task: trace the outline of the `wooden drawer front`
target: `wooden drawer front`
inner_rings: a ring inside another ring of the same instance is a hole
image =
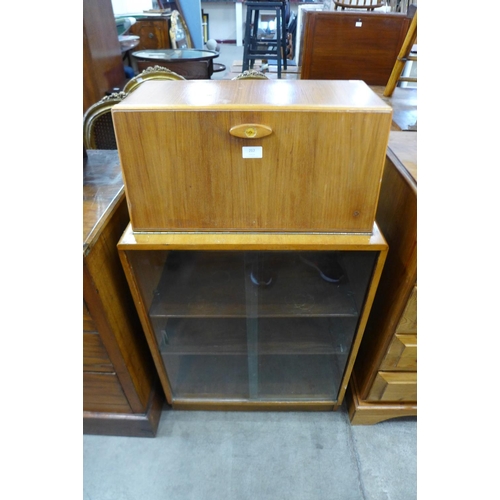
[[[413,334],[396,334],[393,339],[389,347],[386,355],[380,367],[383,370],[394,370],[417,371],[417,335]]]
[[[83,335],[83,372],[114,372],[114,368],[109,358],[106,350],[99,335],[100,334],[84,332]]]
[[[123,392],[117,376],[114,374],[83,373],[83,411],[94,411],[124,413],[131,413],[131,409]]]
[[[366,401],[373,402],[377,401],[384,402],[396,402],[398,401],[413,402],[417,401],[417,372],[387,372],[379,371]]]
[[[404,312],[400,320],[396,329],[396,333],[417,333],[417,286],[415,286],[409,298]]]
[[[97,329],[95,325],[88,309],[84,301],[83,303],[83,331],[96,331]]]

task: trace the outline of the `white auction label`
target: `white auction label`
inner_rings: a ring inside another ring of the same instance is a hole
[[[260,145],[255,147],[242,147],[242,157],[245,158],[262,158],[263,156],[263,149]]]

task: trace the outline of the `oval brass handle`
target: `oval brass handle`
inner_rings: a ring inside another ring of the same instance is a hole
[[[268,136],[272,133],[272,129],[268,126],[263,125],[259,124],[240,124],[242,125],[233,126],[229,131],[230,134],[234,136],[239,138],[252,139],[256,139]]]

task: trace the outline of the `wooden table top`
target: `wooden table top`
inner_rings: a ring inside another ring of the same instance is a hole
[[[87,150],[88,158],[84,159],[83,172],[83,251],[86,256],[93,244],[97,239],[106,220],[125,196],[124,187],[118,154],[117,150]]]
[[[219,53],[215,51],[194,49],[149,49],[133,52],[132,56],[138,59],[165,61],[175,62],[194,61],[212,59],[219,57]]]
[[[417,184],[417,132],[399,131],[391,131],[389,139],[389,147],[402,163]]]

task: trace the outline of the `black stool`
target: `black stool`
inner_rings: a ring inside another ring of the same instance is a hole
[[[257,0],[250,0],[245,3],[247,10],[244,43],[244,49],[242,71],[246,71],[252,68],[256,59],[273,60],[277,60],[277,70],[278,78],[281,78],[281,68],[283,60],[283,69],[287,70],[287,30],[286,21],[288,4],[288,0],[273,1]],[[259,38],[258,31],[261,11],[274,11],[276,18],[276,37],[268,39],[264,37]]]

